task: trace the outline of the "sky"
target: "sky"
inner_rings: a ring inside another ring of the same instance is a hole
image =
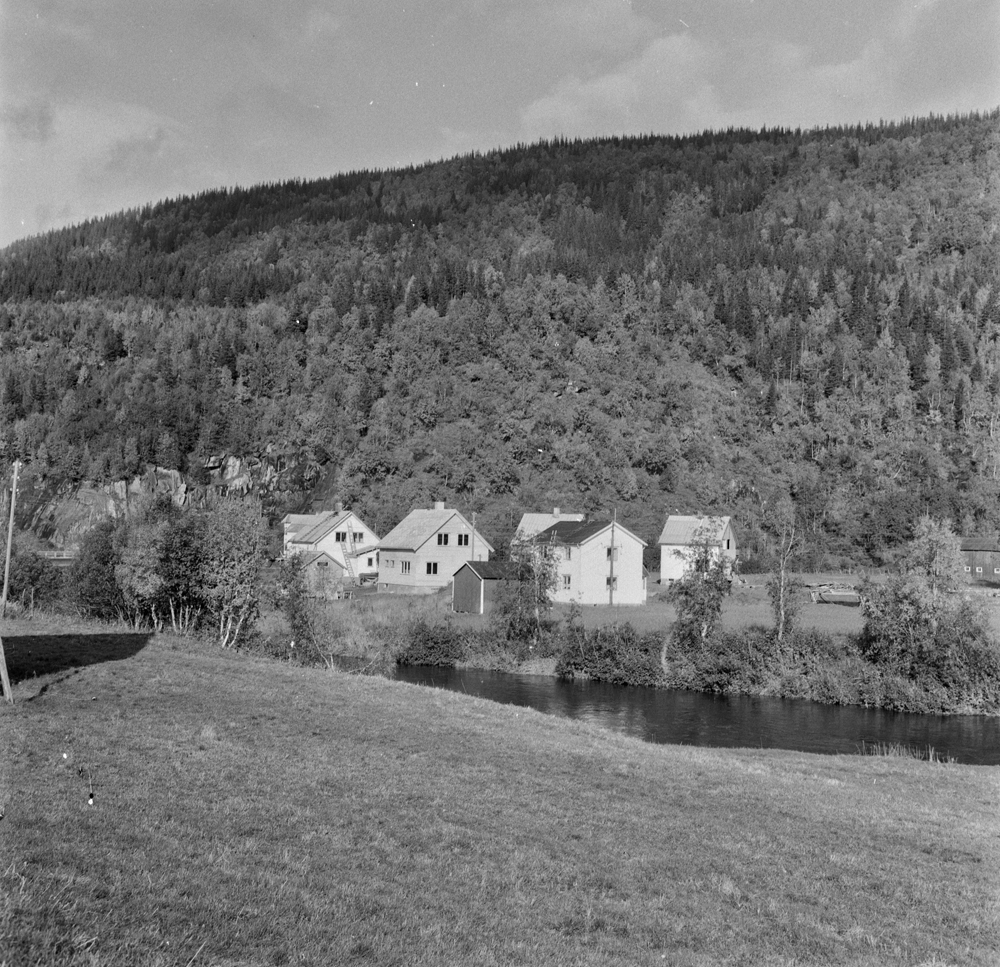
[[[807,127],[992,109],[1000,105],[1000,0],[357,0],[0,0],[0,243],[106,214],[212,188],[327,176],[349,170],[387,168],[559,136],[590,137],[624,134],[681,134],[728,127]]]

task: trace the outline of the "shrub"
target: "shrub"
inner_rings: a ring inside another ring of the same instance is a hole
[[[578,624],[571,625],[565,636],[565,643],[556,665],[556,674],[567,679],[581,675],[596,681],[619,685],[658,686],[663,684],[664,678],[661,656],[663,647],[662,637],[655,633],[641,635],[628,623],[598,628],[588,632]]]
[[[115,567],[117,559],[114,543],[116,524],[115,520],[105,520],[98,524],[84,536],[81,542],[79,555],[71,567],[67,579],[68,595],[83,616],[106,620],[113,620],[121,617],[125,611],[125,600],[115,578]]]
[[[430,624],[422,618],[411,625],[403,646],[396,656],[396,663],[403,665],[423,665],[453,667],[463,658],[463,649],[461,637],[447,624]]]
[[[15,547],[10,566],[8,596],[8,601],[16,601],[29,608],[35,607],[48,608],[60,601],[64,586],[63,576],[58,567],[36,554],[19,552]]]

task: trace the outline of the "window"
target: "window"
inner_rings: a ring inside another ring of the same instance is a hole
[[[996,567],[995,569],[994,567],[994,574],[1000,574],[1000,567]]]
[[[562,577],[562,586],[564,590],[570,589],[571,585],[571,575],[565,573]]]
[[[971,567],[969,566],[965,566],[964,569],[965,572],[971,572]]]
[[[457,537],[457,542],[458,546],[468,546],[470,542],[469,541],[469,534],[458,534]]]
[[[569,546],[565,546],[565,559],[569,562],[572,558],[572,548]]]
[[[335,538],[336,542],[341,543],[347,543],[347,532],[343,531],[339,531],[335,533]]]
[[[730,539],[726,539],[726,551],[730,550],[730,543],[731,545]]]
[[[402,561],[404,562],[400,562],[400,569],[402,574],[410,574],[411,562],[407,561]]]
[[[438,546],[447,546],[449,541],[448,542],[449,535],[445,533],[439,533],[437,536],[437,542]]]
[[[373,558],[368,556],[367,560],[367,564],[368,568],[373,566]]]
[[[617,590],[617,583],[618,579],[616,575],[615,577],[606,577],[606,589],[613,591]]]
[[[323,568],[327,568],[329,566],[329,562],[325,561],[321,561],[317,562],[317,567]]]
[[[364,540],[364,536],[363,532],[354,532],[353,538],[356,543],[360,543]]]
[[[436,575],[438,572],[438,562],[427,562],[426,567],[426,573],[429,575]]]
[[[617,561],[618,557],[619,547],[610,548],[610,546],[607,550],[607,561]]]
[[[981,574],[983,569],[979,566],[976,567],[976,572],[977,574]]]

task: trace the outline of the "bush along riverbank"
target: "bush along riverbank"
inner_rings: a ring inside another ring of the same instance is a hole
[[[510,628],[491,618],[480,628],[461,627],[444,616],[392,602],[399,610],[389,614],[368,606],[340,614],[333,620],[298,626],[294,647],[274,643],[264,651],[268,656],[297,663],[388,674],[394,665],[472,666],[498,671],[542,673],[622,685],[683,689],[726,695],[755,695],[882,708],[899,711],[950,714],[1000,714],[1000,650],[972,609],[956,604],[953,618],[938,616],[937,624],[893,621],[894,639],[869,620],[861,636],[792,628],[779,637],[773,628],[754,626],[734,631],[718,631],[694,641],[675,625],[666,631],[641,631],[628,622],[587,629],[572,611],[562,622],[542,621],[537,628]]]

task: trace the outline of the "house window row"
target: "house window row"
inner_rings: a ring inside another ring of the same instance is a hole
[[[469,534],[456,534],[456,542],[457,546],[469,546]],[[439,533],[437,536],[437,542],[438,546],[448,546],[450,534],[446,533]]]
[[[335,541],[338,543],[347,543],[348,539],[348,531],[337,531],[335,534]],[[364,532],[353,532],[352,537],[354,543],[360,543],[364,541]]]
[[[983,573],[983,569],[980,565],[975,568],[975,572],[979,574]],[[1000,574],[1000,567],[996,567],[992,570],[994,574]],[[971,566],[965,566],[964,569],[965,572],[970,573],[972,569]]]

